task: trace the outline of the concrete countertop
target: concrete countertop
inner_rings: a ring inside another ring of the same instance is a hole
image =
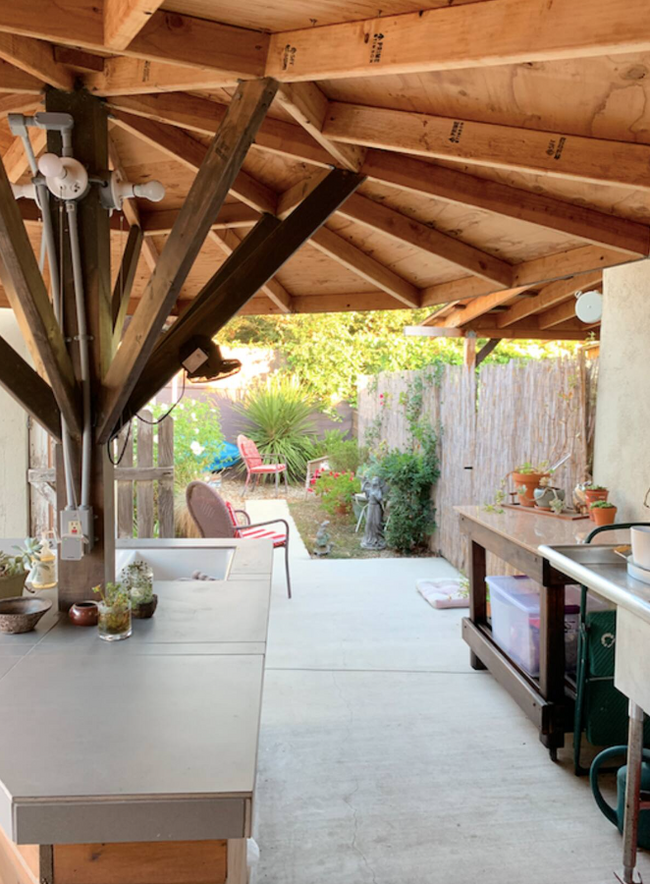
[[[75,627],[52,609],[33,632],[22,636],[0,635],[0,826],[15,843],[45,844],[241,838],[250,834],[251,801],[254,789],[271,580],[272,548],[270,541],[203,541],[206,546],[236,548],[232,563],[225,581],[155,581],[159,605],[153,620],[133,622],[133,636],[123,642],[100,641],[96,628]]]

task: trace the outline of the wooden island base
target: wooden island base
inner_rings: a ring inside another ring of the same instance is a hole
[[[113,844],[51,845],[15,845],[0,828],[0,884],[247,884],[246,839],[199,841],[138,842]]]

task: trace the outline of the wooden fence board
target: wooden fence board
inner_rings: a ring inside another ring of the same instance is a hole
[[[137,512],[137,537],[153,537],[154,527],[153,483],[138,482],[136,486]],[[153,428],[148,421],[152,421],[152,414],[150,410],[144,408],[141,412],[144,421],[137,420],[137,460],[139,469],[153,467]]]
[[[117,502],[118,538],[133,538],[134,528],[134,516],[133,499],[134,491],[133,482],[117,478]],[[118,477],[120,469],[133,467],[133,436],[127,425],[120,433],[114,445],[114,458],[116,462],[124,448],[124,452],[116,471]]]
[[[174,490],[173,473],[174,451],[174,423],[170,415],[158,426],[158,467],[172,466],[172,473],[170,478],[160,478],[158,488],[158,504],[160,537],[174,537]]]

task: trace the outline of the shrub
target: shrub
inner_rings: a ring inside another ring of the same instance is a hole
[[[220,410],[209,401],[185,399],[177,405],[168,418],[174,421],[174,483],[177,491],[183,491],[189,482],[201,477],[202,473],[206,472],[215,456],[221,450],[224,440],[220,422]],[[168,406],[163,404],[150,406],[155,420],[168,411]],[[157,434],[154,438],[157,447]]]
[[[252,388],[241,403],[236,406],[236,410],[245,420],[244,432],[256,443],[261,455],[275,455],[276,461],[286,463],[289,479],[302,480],[305,474],[307,461],[314,456],[315,441],[314,404],[311,397],[300,384],[291,379],[270,378],[265,384]],[[272,462],[269,456],[265,462]]]
[[[321,498],[323,506],[328,513],[332,515],[344,508],[349,512],[351,508],[352,501],[355,494],[361,492],[361,485],[360,481],[353,472],[338,472],[333,471],[321,471],[312,479],[311,488]]]
[[[358,442],[353,439],[344,439],[342,431],[334,429],[326,432],[324,438],[318,447],[328,456],[329,465],[334,472],[357,472],[361,463],[367,458],[367,449],[359,447]]]

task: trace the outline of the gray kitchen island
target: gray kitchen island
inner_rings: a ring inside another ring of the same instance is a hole
[[[221,884],[243,884],[246,880],[246,840],[251,833],[273,553],[270,541],[164,541],[165,555],[172,543],[175,563],[198,548],[202,556],[227,557],[221,579],[211,581],[155,579],[158,608],[152,620],[134,621],[132,637],[125,641],[108,643],[99,640],[97,629],[72,626],[65,615],[51,610],[33,632],[20,636],[0,635],[0,879],[29,884]],[[130,547],[155,560],[157,547],[129,541]]]

